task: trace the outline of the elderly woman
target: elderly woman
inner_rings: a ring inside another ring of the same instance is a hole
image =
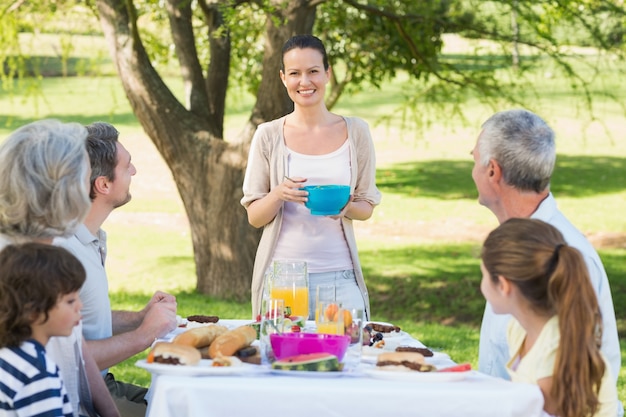
[[[33,241],[50,244],[55,237],[70,235],[85,217],[90,207],[89,190],[89,180],[90,166],[85,143],[87,132],[82,125],[74,123],[64,123],[54,120],[43,120],[28,124],[16,130],[0,145],[0,249],[9,244]],[[120,416],[93,359],[85,347],[81,326],[76,326],[71,337],[53,337],[45,348],[60,368],[73,408],[75,416]]]

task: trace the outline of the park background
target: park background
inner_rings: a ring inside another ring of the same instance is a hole
[[[497,223],[492,213],[477,203],[477,194],[471,178],[472,158],[470,153],[483,121],[495,111],[473,99],[461,104],[465,118],[440,113],[427,125],[412,120],[411,113],[402,110],[404,76],[401,72],[396,78],[384,84],[380,90],[372,87],[342,97],[333,112],[360,117],[370,123],[377,153],[377,180],[384,199],[370,220],[355,225],[362,264],[371,295],[373,319],[395,323],[432,348],[447,351],[455,361],[477,363],[478,330],[485,302],[480,292],[479,254],[481,241]],[[179,315],[204,314],[232,318],[250,318],[250,304],[210,298],[195,292],[196,276],[188,222],[171,174],[149,138],[144,134],[127,101],[101,39],[91,36],[75,36],[71,60],[64,62],[58,58],[64,43],[57,35],[41,35],[23,42],[41,56],[42,77],[16,81],[10,91],[0,90],[0,138],[4,138],[15,128],[37,119],[50,117],[87,124],[99,120],[114,124],[121,133],[121,142],[130,150],[137,172],[131,186],[132,202],[113,212],[104,226],[110,239],[107,263],[113,309],[140,310],[156,289],[177,295]],[[538,66],[533,77],[540,95],[532,99],[532,110],[544,117],[556,132],[558,159],[551,187],[561,210],[595,244],[606,267],[612,288],[624,363],[626,330],[626,217],[623,213],[626,199],[626,123],[623,104],[607,97],[609,93],[626,98],[626,87],[619,77],[624,64],[605,66],[594,85],[594,119],[589,115],[583,96],[567,89],[567,82],[555,77],[548,67]],[[227,98],[226,136],[236,135],[247,119],[254,101],[243,91],[236,91]],[[150,375],[133,365],[145,352],[112,369],[119,379],[148,385]],[[99,61],[100,75],[80,77],[78,68],[86,55]],[[448,36],[444,53],[459,53],[473,46],[471,41]],[[626,400],[625,368],[621,368],[619,390],[622,401]],[[174,76],[168,81],[176,92],[183,88]],[[76,67],[67,71],[67,62]]]

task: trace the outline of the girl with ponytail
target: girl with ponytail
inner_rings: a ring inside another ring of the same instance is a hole
[[[589,279],[586,265],[579,251],[567,245],[559,231],[551,225],[536,219],[513,219],[503,223],[489,234],[482,248],[482,274],[481,291],[496,313],[512,315],[507,334],[511,359],[507,365],[512,381],[538,384],[544,396],[544,410],[550,414],[561,417],[613,417],[617,415],[617,395],[608,364],[600,351],[602,333],[600,312],[596,296]]]

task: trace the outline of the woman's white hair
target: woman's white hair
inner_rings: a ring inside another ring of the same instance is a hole
[[[86,146],[87,129],[78,123],[61,123],[60,121],[48,119],[30,123],[14,131],[0,146],[0,233],[17,241],[52,238],[71,235],[82,222],[89,211],[90,206],[88,178],[90,167]]]

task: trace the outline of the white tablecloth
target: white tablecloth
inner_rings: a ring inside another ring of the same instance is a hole
[[[154,375],[150,390],[148,417],[234,417],[238,416],[271,417],[283,416],[312,417],[360,417],[364,416],[399,417],[405,416],[446,417],[452,416],[501,417],[537,417],[542,415],[543,397],[537,386],[528,384],[516,384],[484,375],[473,371],[465,380],[452,382],[428,382],[385,380],[372,378],[358,372],[340,377],[309,377],[277,375],[267,373],[248,376],[190,376]]]

